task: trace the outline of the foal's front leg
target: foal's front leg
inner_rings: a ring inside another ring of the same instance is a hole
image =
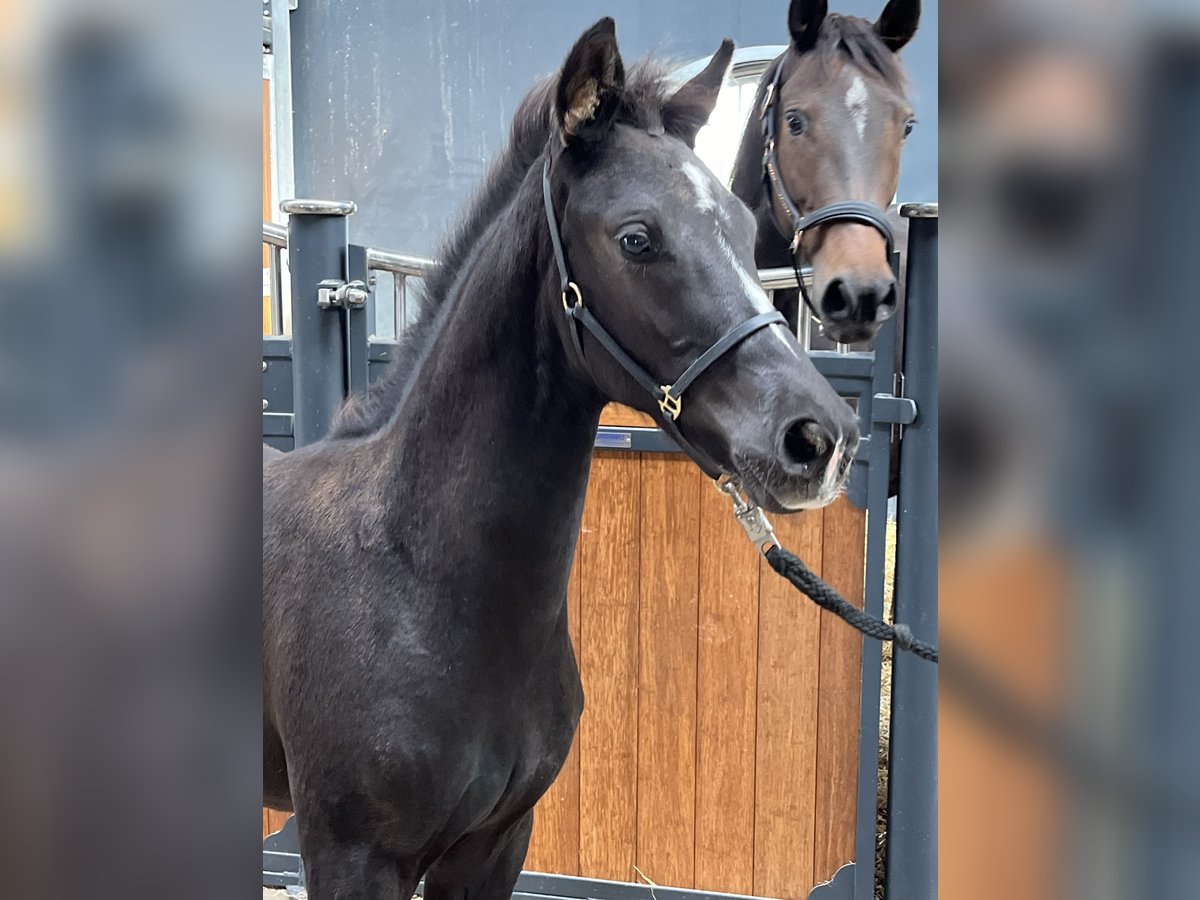
[[[419,873],[408,870],[393,857],[385,854],[373,843],[348,841],[333,838],[327,830],[318,827],[306,828],[304,816],[299,811],[297,817],[308,900],[346,900],[350,898],[365,900],[411,900],[419,881]]]
[[[477,834],[466,837],[444,854],[426,875],[424,898],[431,900],[509,900],[525,860],[533,827],[533,811],[531,810],[503,831]]]

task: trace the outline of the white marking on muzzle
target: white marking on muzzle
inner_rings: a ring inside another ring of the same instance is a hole
[[[828,462],[823,476],[819,498],[825,502],[821,505],[829,503],[835,498],[840,486],[837,482],[837,478],[846,447],[844,434],[840,431],[833,451]]]

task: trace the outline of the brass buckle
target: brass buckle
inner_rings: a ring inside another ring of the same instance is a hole
[[[671,394],[672,385],[663,385],[659,387],[663,391],[664,396],[658,400],[660,408],[665,416],[669,417],[672,421],[677,420],[681,412],[682,398]]]
[[[562,302],[565,310],[569,312],[576,307],[583,305],[582,295],[579,287],[575,282],[570,281],[562,292]],[[567,298],[568,290],[573,291],[576,299],[575,304],[569,304]]]

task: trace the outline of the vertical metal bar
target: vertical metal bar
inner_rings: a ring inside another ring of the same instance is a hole
[[[272,113],[275,144],[272,155],[273,167],[276,175],[275,196],[284,198],[294,196],[293,108],[291,42],[290,0],[270,0],[272,25],[272,54],[274,61],[272,76]]]
[[[319,281],[344,277],[345,258],[348,241],[348,216],[356,210],[355,204],[326,201],[290,200],[281,203],[281,209],[290,216],[288,244],[292,278],[290,295],[293,359],[294,436],[296,448],[315,441],[325,435],[333,413],[346,392],[343,330],[340,311],[323,309],[317,305]]]
[[[406,313],[407,300],[406,291],[406,276],[398,272],[393,272],[393,337],[398,340],[407,326]]]
[[[895,322],[890,320],[882,327],[873,352],[871,388],[860,397],[858,409],[862,433],[868,437],[866,566],[864,605],[867,612],[879,618],[883,615],[886,568],[886,547],[891,424],[874,422],[873,395],[889,391],[894,376]],[[882,653],[881,642],[865,639],[862,647],[860,711],[859,762],[857,777],[856,830],[853,893],[854,900],[872,900],[874,893],[874,869],[877,838],[877,787],[879,754]]]
[[[344,310],[345,324],[345,344],[346,384],[348,392],[364,388],[368,382],[368,313],[373,307],[374,298],[372,293],[363,308],[351,308]],[[367,266],[366,248],[358,245],[348,245],[346,257],[346,281],[358,280],[369,286],[369,272]]]
[[[895,619],[908,625],[917,639],[934,644],[937,637],[938,446],[937,441],[938,366],[937,263],[938,219],[936,205],[906,205],[901,212],[910,218],[906,298],[904,383],[918,409],[916,421],[905,429],[901,446],[894,611]],[[937,667],[908,653],[896,653],[893,661],[886,882],[888,900],[934,900],[937,895]]]
[[[270,283],[271,335],[280,335],[284,334],[283,309],[283,283],[281,271],[281,248],[275,245],[270,245]]]

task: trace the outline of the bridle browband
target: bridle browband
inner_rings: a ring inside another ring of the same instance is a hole
[[[733,327],[694,360],[674,382],[662,384],[628,354],[585,306],[580,287],[570,277],[553,202],[550,181],[550,159],[543,165],[542,182],[543,199],[555,259],[560,276],[562,299],[575,352],[581,365],[587,369],[579,327],[586,328],[619,366],[653,397],[660,409],[663,430],[693,459],[706,475],[715,480],[727,473],[714,460],[685,438],[681,432],[678,423],[682,410],[684,392],[714,363],[752,334],[773,324],[780,323],[786,326],[786,318],[777,310],[759,314]]]
[[[806,216],[802,214],[788,193],[780,175],[776,141],[777,127],[775,103],[780,90],[784,60],[780,57],[763,101],[760,116],[764,146],[763,163],[764,179],[768,194],[773,193],[781,202],[791,222],[793,231],[789,255],[804,302],[812,314],[820,318],[820,314],[814,305],[801,275],[799,261],[801,238],[804,232],[812,227],[834,221],[855,222],[873,227],[885,238],[887,256],[890,265],[894,247],[894,234],[883,209],[868,201],[841,201],[819,208]]]

